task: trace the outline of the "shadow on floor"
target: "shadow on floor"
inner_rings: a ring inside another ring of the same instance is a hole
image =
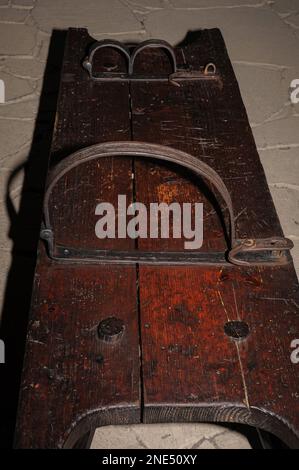
[[[7,281],[2,314],[0,337],[5,343],[6,364],[1,365],[0,412],[1,419],[0,428],[0,448],[12,448],[20,381],[24,352],[27,324],[31,298],[32,286],[42,211],[42,202],[53,128],[55,116],[66,31],[53,30],[51,39],[34,133],[32,144],[26,164],[15,169],[8,182],[6,196],[6,206],[10,221],[9,237],[13,240],[13,257]],[[25,175],[21,198],[20,208],[17,214],[10,198],[10,188],[14,179],[24,167]]]

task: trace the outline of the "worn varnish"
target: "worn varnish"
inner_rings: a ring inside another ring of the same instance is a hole
[[[298,307],[299,303],[298,284],[292,263],[281,266],[159,266],[58,262],[49,259],[44,242],[40,242],[22,383],[15,446],[24,448],[87,447],[96,426],[140,422],[209,421],[246,423],[273,432],[291,447],[299,447],[299,388],[298,365],[291,363],[291,341],[299,335]],[[283,236],[262,168],[233,71],[220,32],[216,30],[203,30],[196,42],[175,49],[178,67],[196,70],[210,62],[215,63],[220,80],[187,81],[175,86],[166,81],[92,81],[81,65],[93,39],[82,29],[71,29],[68,34],[50,163],[50,171],[72,152],[90,145],[110,141],[141,141],[165,145],[187,152],[208,164],[220,175],[230,192],[235,212],[237,237],[267,238]],[[57,244],[81,250],[110,249],[124,251],[183,251],[181,239],[132,239],[97,240],[94,233],[96,204],[103,201],[116,204],[118,194],[126,194],[128,202],[204,202],[204,252],[222,252],[228,248],[226,228],[227,211],[219,195],[209,183],[176,166],[127,156],[94,160],[72,169],[57,183],[50,199],[51,221]],[[135,60],[134,71],[141,75],[166,76],[171,72],[169,57],[158,49],[144,49]],[[125,73],[126,62],[123,56],[110,48],[99,50],[94,57],[96,70]]]

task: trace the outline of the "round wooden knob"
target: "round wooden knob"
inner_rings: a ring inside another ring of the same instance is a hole
[[[248,324],[243,321],[228,321],[224,326],[224,330],[227,336],[228,336],[236,340],[238,340],[245,339],[249,334],[249,328]]]
[[[125,327],[124,323],[121,319],[114,317],[109,317],[101,321],[98,327],[98,333],[100,340],[111,343],[117,342],[121,337],[123,334]]]

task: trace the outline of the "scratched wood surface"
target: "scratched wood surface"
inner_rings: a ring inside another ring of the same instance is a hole
[[[132,423],[140,421],[139,382],[139,340],[136,295],[136,267],[111,266],[81,267],[61,267],[50,261],[41,242],[36,273],[20,397],[19,416],[16,432],[16,446],[23,448],[47,448],[79,446],[81,438],[100,425],[115,423]],[[87,47],[93,41],[84,30],[71,30],[67,40],[50,164],[54,164],[73,150],[105,140],[130,139],[128,90],[126,86],[106,84],[95,86],[86,80],[86,74],[82,71],[81,62]],[[69,175],[68,185],[60,189],[52,206],[59,205],[63,212],[57,211],[61,230],[56,234],[64,241],[86,244],[94,232],[94,208],[89,220],[82,220],[82,212],[76,211],[77,196],[82,196],[82,205],[89,195],[100,199],[106,191],[106,201],[115,202],[119,189],[131,199],[131,159],[126,158],[117,160],[107,159],[94,168],[86,167],[84,172]],[[97,326],[107,317],[117,317],[125,322],[125,334],[121,341],[114,345],[107,345],[99,340]],[[130,250],[133,242],[129,239],[120,241],[122,248]],[[124,65],[118,55],[108,60],[114,60],[121,71]],[[76,231],[73,231],[72,221],[76,221]],[[108,57],[101,56],[102,64]],[[83,187],[87,190],[86,195],[81,192]],[[65,219],[59,219],[64,212]]]
[[[247,423],[273,432],[292,447],[299,447],[299,383],[297,367],[290,359],[290,341],[298,336],[298,284],[293,266],[262,268],[219,267],[91,266],[58,265],[48,259],[43,244],[40,244],[25,358],[16,440],[17,447],[78,447],[87,445],[89,432],[99,425],[130,422],[223,421]],[[213,167],[224,180],[231,194],[235,211],[238,236],[263,238],[283,235],[256,149],[238,87],[220,32],[216,30],[204,30],[193,44],[175,49],[179,66],[191,65],[193,69],[214,61],[222,81],[184,83],[180,88],[166,83],[92,83],[80,65],[92,40],[84,29],[72,30],[68,34],[50,164],[50,168],[73,151],[95,143],[130,139],[163,144],[189,152]],[[182,240],[176,239],[96,240],[94,232],[94,205],[102,201],[115,203],[118,194],[126,194],[128,201],[151,202],[204,202],[204,243],[202,251],[223,251],[227,246],[223,224],[227,215],[220,197],[206,181],[197,181],[187,172],[170,165],[125,157],[95,161],[70,171],[57,186],[50,201],[56,240],[63,245],[79,248],[99,248],[157,250],[183,250]],[[170,72],[169,59],[158,50],[143,51],[136,60],[135,71],[157,74]],[[100,343],[97,333],[98,322],[113,315],[119,318],[126,324],[122,340],[114,345]],[[108,49],[95,56],[97,70],[124,70],[125,65],[121,56]],[[228,323],[234,320],[245,323],[249,334],[243,339],[233,339],[226,328]]]
[[[281,268],[265,268],[169,267],[165,268],[140,266],[138,272],[142,351],[143,400],[144,404],[143,417],[144,422],[171,421],[237,421],[262,427],[277,434],[291,445],[298,446],[299,411],[299,376],[296,365],[290,361],[290,344],[299,327],[298,312],[299,298],[297,278],[292,266]],[[214,62],[223,80],[221,88],[216,82],[185,83],[178,87],[172,87],[167,84],[134,82],[131,86],[133,131],[133,138],[168,145],[188,152],[212,166],[223,179],[232,197],[236,216],[237,233],[241,236],[267,237],[282,233],[249,125],[236,80],[219,30],[203,31],[197,43],[190,47],[177,50],[177,63],[191,65],[195,70],[209,62]],[[136,201],[204,202],[204,244],[202,250],[222,250],[225,243],[224,235],[212,187],[191,179],[169,166],[137,160],[135,164]],[[136,71],[167,70],[167,60],[161,51],[146,51],[136,64]],[[237,341],[226,335],[224,328],[226,322],[243,320],[249,328],[249,337]],[[182,240],[153,240],[143,239],[137,243],[143,250],[156,249],[162,241],[164,250],[183,249]]]

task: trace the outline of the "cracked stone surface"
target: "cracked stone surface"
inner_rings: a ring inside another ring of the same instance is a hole
[[[38,104],[38,99],[33,94],[32,96],[28,95],[24,100],[15,103],[11,103],[7,106],[3,106],[0,103],[0,119],[2,118],[7,119],[11,119],[29,121],[29,120],[34,121]],[[1,136],[1,130],[0,133]]]
[[[1,119],[0,124],[0,137],[1,141],[0,156],[0,165],[6,167],[6,163],[11,155],[15,154],[25,146],[29,145],[31,141],[33,132],[34,124],[33,122],[28,122],[23,120],[13,119],[7,118],[9,119]]]
[[[11,261],[12,241],[10,237],[10,222],[6,205],[8,181],[13,177],[9,190],[12,205],[18,210],[24,175],[24,171],[21,166],[29,156],[52,30],[74,26],[87,27],[92,35],[98,39],[108,37],[130,41],[153,37],[165,39],[174,45],[183,39],[188,31],[206,27],[219,27],[225,39],[238,81],[270,188],[285,234],[294,241],[293,257],[299,274],[299,104],[290,103],[290,81],[299,77],[299,0],[101,0],[13,0],[0,0],[0,78],[6,84],[6,102],[0,105],[0,280],[0,303],[3,302],[7,277]],[[223,426],[207,424],[165,424],[116,427],[110,426],[97,430],[92,447],[107,448],[246,448],[250,447],[246,437]],[[20,265],[29,261],[20,258]],[[14,173],[19,166],[21,171]]]
[[[279,66],[292,66],[298,55],[298,39],[294,34],[291,28],[273,11],[269,8],[261,7],[262,8],[241,7],[235,8],[202,9],[198,11],[192,10],[182,10],[178,11],[170,9],[155,11],[145,17],[144,24],[153,38],[159,36],[173,43],[177,43],[184,39],[186,31],[198,29],[199,18],[201,26],[207,28],[220,27],[224,36],[230,55],[231,60],[241,62],[267,65],[272,64]],[[179,14],[180,21],[176,22]]]
[[[292,116],[287,116],[284,120],[278,119],[270,121],[264,122],[262,125],[254,127],[253,130],[254,136],[257,143],[258,149],[269,149],[284,148],[286,149],[299,146],[299,132],[298,134],[299,118]],[[284,132],[281,131],[282,122],[283,124]]]
[[[106,449],[118,449],[125,448],[134,449],[138,448],[149,449],[182,449],[186,448],[191,449],[211,449],[232,448],[247,449],[251,448],[246,437],[234,431],[229,432],[223,427],[218,425],[204,424],[199,425],[193,424],[151,424],[147,425],[121,426],[109,426],[97,429],[91,448]],[[117,434],[114,432],[117,427]]]
[[[14,58],[8,57],[3,62],[3,66],[7,72],[16,77],[30,80],[34,80],[39,79],[43,77],[44,70],[44,66],[43,62],[31,57],[23,59],[18,58]]]
[[[125,3],[117,0],[103,1],[99,2],[96,0],[85,0],[83,5],[81,0],[50,0],[38,0],[35,7],[32,12],[32,16],[40,30],[50,33],[53,28],[65,28],[71,25],[74,26],[88,27],[91,33],[112,33],[117,34],[127,32],[138,31],[140,28],[140,24]]]
[[[0,12],[1,22],[6,23],[24,23],[29,13],[25,10],[23,9],[9,8],[2,8]]]
[[[291,104],[289,98],[289,86],[291,79],[286,80],[285,74],[285,69],[278,70],[274,68],[257,67],[254,65],[233,62],[234,70],[238,80],[243,100],[250,119],[250,123],[252,127],[263,124],[264,122],[282,117],[286,117],[292,114]]]
[[[34,5],[35,4],[35,0],[12,0],[12,5],[25,8],[29,8],[31,9]]]
[[[1,55],[17,56],[24,55],[31,56],[35,45],[35,39],[36,31],[34,27],[25,24],[9,23],[1,23],[0,19],[0,32]],[[0,10],[0,17],[1,19],[1,8]],[[12,38],[18,38],[13,41]]]
[[[288,16],[294,12],[298,12],[298,1],[296,0],[277,0],[272,2],[271,3],[271,7],[281,15],[284,16],[282,17]]]
[[[291,15],[286,18],[285,17],[285,22],[291,26],[297,29],[299,29],[299,14],[297,11],[295,14]]]
[[[15,102],[20,98],[24,98],[33,93],[34,89],[34,85],[32,81],[33,80],[20,78],[7,72],[1,71],[1,77],[5,84],[5,103],[1,105],[0,111],[2,107],[6,108],[10,103]]]
[[[235,7],[246,6],[250,5],[251,6],[261,6],[265,3],[261,0],[203,0],[189,0],[185,1],[177,0],[169,0],[169,3],[175,7],[181,9],[193,9],[212,8]]]

